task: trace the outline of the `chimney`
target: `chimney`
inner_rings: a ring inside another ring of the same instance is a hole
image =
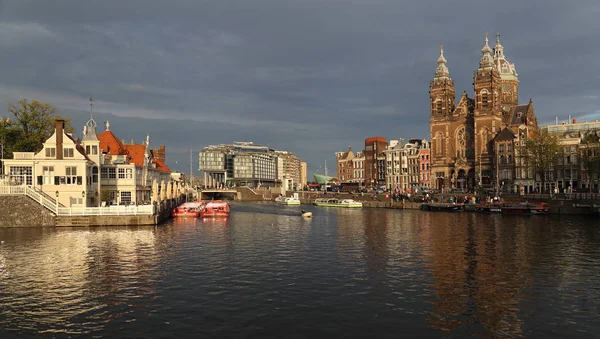
[[[157,150],[153,150],[153,152],[154,158],[162,161],[165,162],[166,155],[165,146],[166,145],[160,145],[159,149]]]
[[[56,119],[56,123],[55,127],[56,131],[56,159],[58,160],[62,160],[63,158],[63,148],[64,120],[62,119]]]
[[[576,124],[576,120],[577,119],[573,118],[573,124]]]

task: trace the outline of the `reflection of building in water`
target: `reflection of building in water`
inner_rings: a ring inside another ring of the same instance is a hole
[[[0,304],[14,311],[7,314],[6,322],[11,323],[11,313],[15,316],[21,326],[34,328],[41,326],[66,328],[72,325],[73,331],[82,327],[98,326],[109,319],[82,319],[89,311],[108,306],[125,305],[132,299],[154,294],[152,271],[147,267],[155,265],[157,257],[155,250],[155,236],[152,228],[92,231],[59,231],[37,237],[26,246],[2,248],[5,261],[5,274],[11,278],[8,280],[0,279]],[[28,312],[27,320],[22,317],[22,312]]]
[[[519,314],[522,289],[527,286],[528,280],[523,277],[528,273],[529,263],[533,258],[526,245],[529,239],[523,234],[525,228],[520,225],[513,227],[514,223],[522,222],[523,218],[513,220],[509,223],[500,216],[493,216],[470,214],[440,214],[430,216],[436,220],[426,220],[425,216],[418,221],[424,232],[420,233],[424,259],[433,277],[433,289],[437,297],[429,319],[432,327],[440,329],[451,334],[454,330],[479,324],[494,335],[500,335],[509,337],[522,336],[522,320]]]

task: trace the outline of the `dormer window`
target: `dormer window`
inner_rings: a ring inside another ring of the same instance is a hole
[[[56,156],[56,149],[54,148],[46,148],[45,150],[45,154],[47,158],[55,158]]]

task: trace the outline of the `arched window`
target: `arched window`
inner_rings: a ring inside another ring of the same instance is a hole
[[[486,109],[487,107],[488,109],[488,92],[486,90],[482,90],[481,93],[482,108]]]

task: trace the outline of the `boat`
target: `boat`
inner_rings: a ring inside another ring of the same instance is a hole
[[[204,209],[201,213],[201,218],[227,218],[230,213],[230,205],[228,202],[220,200],[215,200],[207,203]]]
[[[312,218],[312,212],[308,211],[302,210],[302,217],[307,218]]]
[[[501,213],[502,211],[502,205],[500,204],[484,203],[486,204],[479,204],[475,205],[475,211],[485,213]]]
[[[194,201],[192,202],[186,202],[173,209],[171,212],[171,217],[175,218],[184,217],[191,218],[195,218],[199,217],[204,208],[204,202],[200,201]]]
[[[317,206],[328,207],[335,207],[354,208],[358,208],[363,207],[363,206],[362,202],[358,202],[352,199],[347,199],[327,198],[320,198],[315,200],[314,204]]]
[[[528,215],[549,214],[550,212],[550,207],[548,203],[542,202],[531,203],[523,202],[517,203],[491,203],[475,205],[475,210],[479,212],[488,213],[516,214]]]
[[[464,208],[464,204],[460,203],[459,204],[455,203],[440,203],[432,202],[430,203],[426,203],[421,205],[421,209],[423,210],[432,211],[444,211],[451,212],[462,211]]]
[[[550,214],[550,206],[548,203],[544,202],[538,202],[534,203],[530,210],[530,213],[538,215],[539,214]]]
[[[275,200],[278,204],[289,205],[299,205],[302,203],[301,202],[298,197],[298,193],[295,193],[291,196],[293,197],[286,197],[284,196],[276,198]],[[279,199],[282,198],[284,199]]]

